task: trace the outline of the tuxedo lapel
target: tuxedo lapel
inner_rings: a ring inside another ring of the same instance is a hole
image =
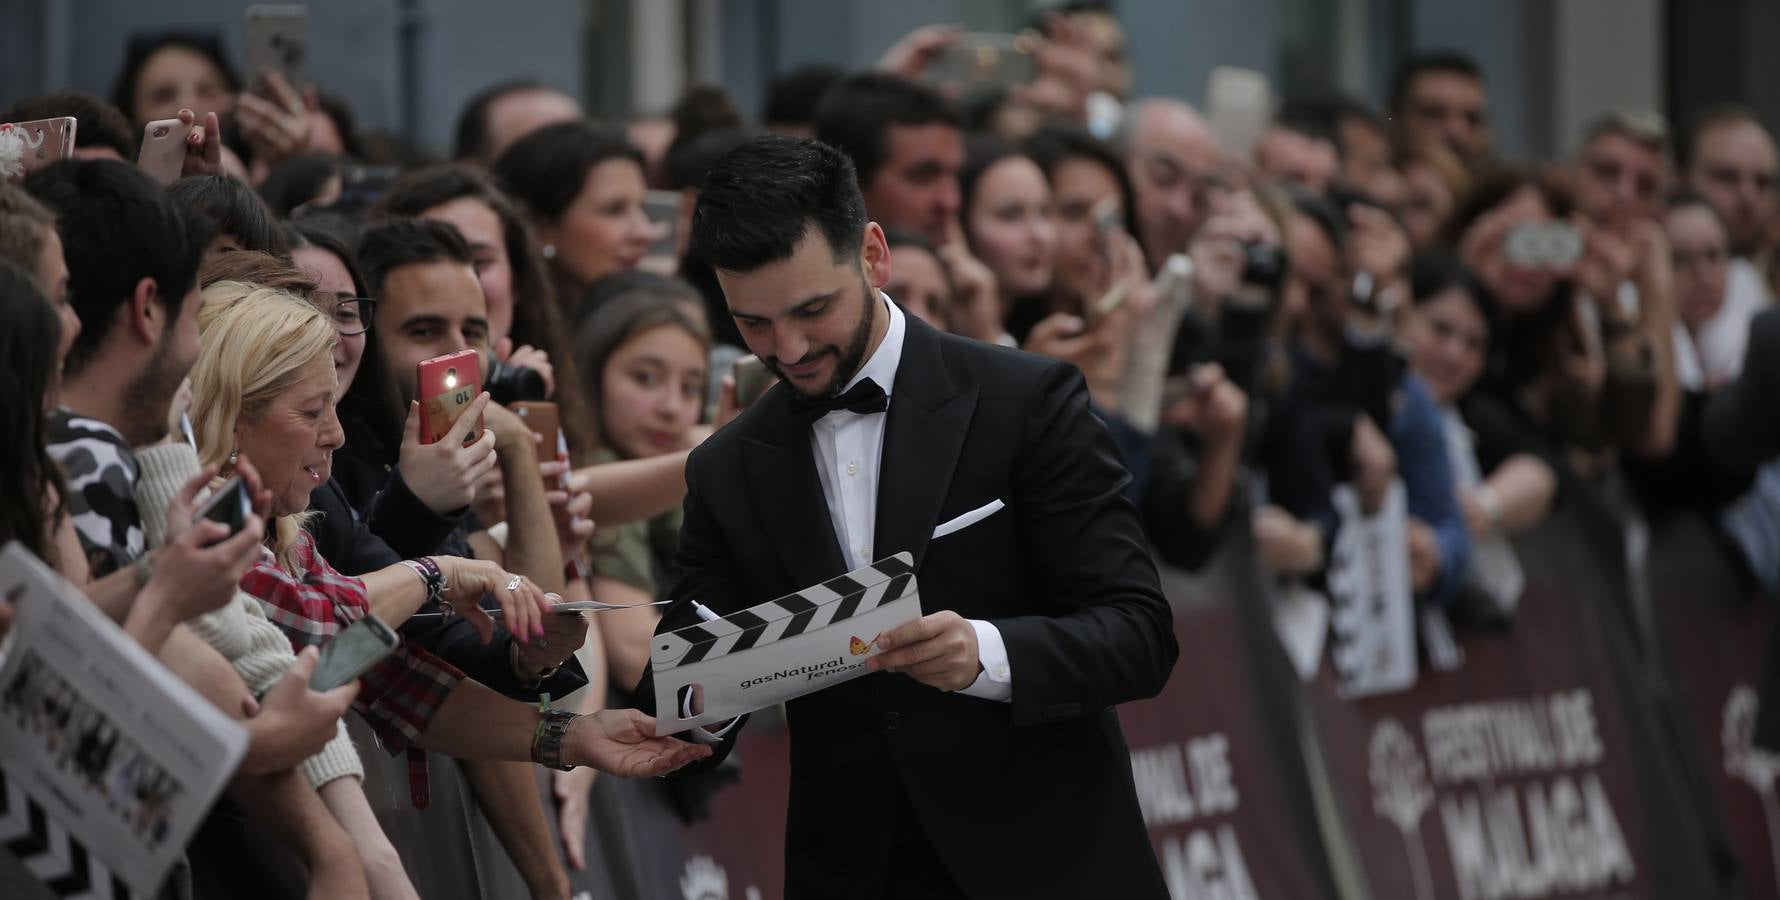
[[[768,406],[760,411],[765,414],[756,435],[743,437],[744,466],[748,476],[747,492],[768,533],[768,538],[796,590],[847,572],[834,531],[823,491],[815,468],[807,424],[789,412],[789,388],[779,386],[757,401]]]
[[[906,314],[907,332],[889,409],[880,467],[875,539],[879,558],[906,551],[912,553],[919,567],[943,506],[978,397],[976,386],[962,387],[953,381],[942,353],[939,333],[916,317]]]

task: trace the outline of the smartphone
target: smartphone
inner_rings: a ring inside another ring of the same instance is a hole
[[[927,77],[936,83],[961,87],[974,86],[997,86],[1008,87],[1027,84],[1036,78],[1039,37],[1030,31],[1016,34],[973,32],[964,35],[954,44],[942,51],[926,71]]]
[[[145,126],[137,163],[141,170],[162,185],[170,185],[179,178],[183,168],[187,141],[195,126],[175,118],[152,121]]]
[[[400,641],[393,630],[374,615],[367,614],[338,633],[321,648],[320,657],[309,683],[311,690],[328,691],[346,684],[356,679],[368,669],[393,653]]]
[[[655,236],[646,255],[671,258],[677,261],[679,256],[678,228],[682,201],[682,194],[677,191],[650,190],[645,192],[643,203],[645,213],[650,221]]]
[[[27,174],[57,161],[71,158],[75,147],[77,120],[72,117],[57,117],[45,119],[0,124],[0,178],[19,181]]]
[[[1562,271],[1573,267],[1582,254],[1583,242],[1580,233],[1570,224],[1564,222],[1530,223],[1517,224],[1505,237],[1504,252],[1509,261],[1524,268],[1539,268]]]
[[[740,358],[736,361],[733,375],[735,383],[736,397],[738,408],[744,409],[752,405],[774,381],[776,377],[756,355],[749,355]]]
[[[1247,159],[1272,116],[1273,99],[1269,79],[1260,71],[1230,66],[1218,66],[1210,72],[1205,106],[1208,125],[1226,152],[1237,158]]]
[[[246,10],[246,56],[250,77],[257,80],[269,72],[278,72],[294,90],[301,90],[306,84],[306,36],[308,8],[303,5],[253,5]]]
[[[417,364],[417,381],[420,403],[422,443],[436,443],[448,432],[457,419],[481,392],[481,358],[477,350],[467,349],[450,354],[425,360]],[[481,436],[483,422],[479,421],[463,438],[466,447]]]
[[[540,463],[557,461],[562,435],[560,429],[560,412],[556,403],[545,401],[518,401],[508,406],[528,427],[538,439],[536,446],[537,458]]]
[[[211,495],[194,515],[194,521],[208,520],[221,523],[229,528],[229,536],[236,534],[244,527],[248,518],[252,513],[252,502],[243,478],[237,475],[226,482]]]

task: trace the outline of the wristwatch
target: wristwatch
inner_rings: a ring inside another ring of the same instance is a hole
[[[568,710],[562,709],[544,709],[535,731],[531,747],[531,758],[534,763],[561,771],[572,771],[576,766],[562,762],[562,742],[571,722],[578,716]]]
[[[508,643],[510,667],[515,676],[523,681],[530,687],[537,687],[557,673],[561,669],[559,665],[548,666],[542,669],[531,669],[524,664],[518,640],[514,640]]]

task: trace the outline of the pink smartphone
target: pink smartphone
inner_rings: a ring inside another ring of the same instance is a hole
[[[170,185],[180,177],[184,163],[186,143],[195,126],[184,123],[175,118],[152,121],[145,126],[137,164],[141,170],[162,185]]]
[[[30,172],[61,160],[71,158],[75,147],[77,120],[72,117],[56,117],[47,119],[10,123],[0,123],[0,178],[17,181]]]
[[[440,440],[481,392],[481,358],[476,350],[467,349],[417,363],[417,381],[420,404],[421,442],[434,443]],[[479,421],[464,437],[466,447],[480,437],[484,423]]]

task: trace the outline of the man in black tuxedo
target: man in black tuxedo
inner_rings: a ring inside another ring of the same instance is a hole
[[[693,245],[714,267],[745,342],[782,380],[691,455],[674,599],[658,632],[696,624],[695,600],[722,615],[773,599],[902,551],[913,553],[924,617],[881,635],[871,674],[788,703],[793,768],[786,851],[787,898],[1167,898],[1141,815],[1114,705],[1160,692],[1179,650],[1137,514],[1123,495],[1128,478],[1108,433],[1090,413],[1084,378],[1069,364],[943,334],[901,311],[878,290],[891,277],[891,259],[880,226],[867,222],[852,163],[817,141],[765,136],[732,151],[708,172],[693,219]],[[935,526],[999,501],[1001,509],[960,530],[934,539]],[[742,722],[691,732],[726,754]],[[652,676],[645,674],[638,698],[653,699]]]

